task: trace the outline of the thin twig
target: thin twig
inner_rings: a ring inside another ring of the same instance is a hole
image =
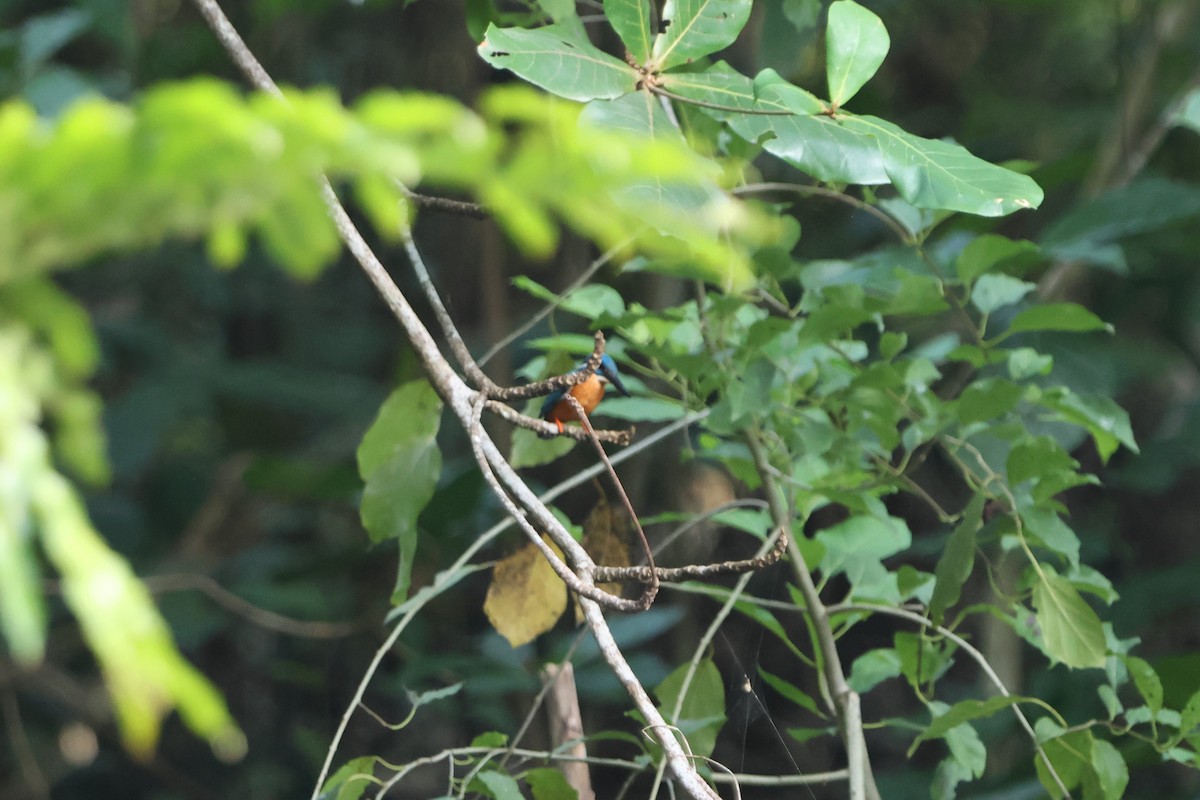
[[[471,354],[449,314],[439,294],[434,286],[429,272],[412,236],[411,229],[407,227],[403,233],[403,243],[410,262],[419,284],[436,317],[452,353],[467,376],[474,384],[477,389],[489,396],[493,396],[499,387],[484,373]]]
[[[344,637],[362,629],[362,625],[354,623],[298,620],[257,606],[230,591],[208,575],[193,573],[175,573],[142,577],[142,581],[153,593],[162,593],[193,590],[199,591],[227,610],[244,618],[257,626],[290,636],[320,639]]]

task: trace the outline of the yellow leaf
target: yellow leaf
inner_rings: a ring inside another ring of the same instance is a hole
[[[483,608],[493,627],[516,648],[529,642],[552,627],[566,608],[567,596],[566,587],[537,548],[531,542],[496,564]],[[561,557],[561,551],[551,542],[546,543]]]

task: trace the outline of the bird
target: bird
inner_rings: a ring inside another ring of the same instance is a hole
[[[622,395],[631,396],[619,377],[616,363],[608,354],[602,356],[598,369],[582,382],[556,390],[546,397],[539,415],[542,419],[556,424],[559,434],[564,431],[564,422],[578,419],[575,410],[565,398],[568,392],[577,400],[586,414],[590,415],[603,398],[607,384],[611,383]],[[587,362],[583,361],[574,372],[581,372],[587,370]],[[555,434],[547,433],[539,433],[540,438],[552,438]]]

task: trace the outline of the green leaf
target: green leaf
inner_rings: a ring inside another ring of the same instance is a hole
[[[0,440],[8,439],[0,451],[0,630],[12,656],[22,666],[35,666],[44,656],[46,632],[46,612],[43,600],[42,578],[33,540],[28,511],[31,474],[22,474],[29,456],[38,456],[37,452],[23,454],[19,451],[32,447],[44,453],[44,446],[39,437],[29,437],[13,431],[5,434]]]
[[[632,93],[613,100],[596,100],[589,103],[581,113],[581,121],[603,128],[627,132],[653,140],[671,142],[684,147],[685,141],[679,130],[671,121],[658,98],[648,93]],[[635,184],[621,192],[620,199],[633,209],[644,208],[651,202],[655,205],[674,209],[681,214],[695,214],[723,200],[723,193],[714,181],[673,182],[657,178]],[[657,226],[663,233],[671,233],[670,229]]]
[[[971,293],[971,302],[981,313],[989,314],[998,309],[1018,302],[1035,289],[1036,285],[1007,275],[999,274],[985,274],[976,281]]]
[[[92,23],[92,14],[87,11],[75,9],[66,9],[29,18],[21,27],[19,45],[19,67],[22,78],[26,80],[32,77],[37,70],[57,52],[87,29]]]
[[[488,795],[496,800],[525,800],[518,783],[514,778],[505,773],[494,771],[486,771],[477,775],[476,780],[483,784]]]
[[[904,198],[917,207],[965,212],[983,216],[1002,216],[1018,210],[1036,208],[1042,203],[1043,191],[1031,178],[977,158],[959,145],[944,141],[927,139],[910,134],[891,123],[875,117],[843,115],[842,124],[849,131],[877,139],[884,168],[890,181]]]
[[[417,517],[432,496],[441,468],[441,454],[435,441],[440,424],[441,401],[427,381],[414,381],[395,390],[384,403],[358,449],[357,456],[359,473],[365,483],[360,511],[363,524],[374,543],[397,538],[400,558],[393,602],[402,602],[407,594],[418,538]]]
[[[1033,348],[1025,347],[1019,347],[1008,352],[1007,365],[1010,377],[1015,381],[1023,381],[1031,377],[1048,375],[1053,367],[1053,356],[1042,354]]]
[[[844,106],[876,72],[888,53],[890,40],[882,20],[875,14],[852,0],[838,0],[829,7],[826,37],[826,62],[829,97],[834,111]]]
[[[1053,476],[1065,472],[1073,472],[1079,465],[1052,436],[1044,436],[1025,437],[1014,444],[1008,455],[1006,463],[1006,472],[1010,483],[1014,485],[1030,480]]]
[[[1189,698],[1181,712],[1181,717],[1178,735],[1172,739],[1176,743],[1184,737],[1191,735],[1200,724],[1200,689]]]
[[[903,520],[892,517],[882,519],[872,516],[854,516],[817,534],[814,540],[825,546],[825,554],[820,563],[821,572],[827,579],[843,572],[853,586],[869,593],[878,589],[888,574],[880,561],[911,546],[911,533]]]
[[[1012,695],[1007,696],[996,696],[983,700],[966,700],[955,704],[943,714],[933,719],[929,725],[915,739],[908,751],[909,758],[922,742],[943,737],[957,726],[978,718],[991,716],[998,710],[1024,702],[1034,702],[1030,698]]]
[[[645,65],[650,56],[653,36],[651,0],[604,0],[603,7],[605,15],[629,52],[638,64]]]
[[[724,49],[733,43],[749,18],[752,0],[667,0],[662,9],[662,32],[655,38],[652,54],[653,67],[659,72]]]
[[[1043,191],[1028,177],[978,159],[959,145],[917,137],[879,118],[841,113],[835,118],[819,113],[822,104],[805,91],[775,79],[752,81],[721,62],[699,73],[664,76],[664,86],[677,94],[717,106],[704,111],[726,122],[736,133],[822,181],[874,185],[892,183],[906,200],[919,207],[962,211],[987,216],[995,216],[1039,206]]]
[[[508,735],[502,732],[496,731],[489,731],[480,734],[473,738],[470,746],[473,748],[487,748],[498,749],[506,746],[509,740]]]
[[[965,780],[982,777],[986,766],[987,751],[973,726],[968,722],[963,722],[946,731],[943,737],[951,754],[951,758],[963,768],[958,774]],[[931,701],[926,704],[932,717],[936,718],[947,713],[950,707],[939,701]]]
[[[1021,387],[1009,381],[998,378],[986,378],[974,382],[964,390],[954,405],[954,411],[962,423],[968,425],[973,423],[995,419],[1011,411],[1016,405],[1024,391]]]
[[[1064,388],[1060,388],[1044,393],[1040,401],[1043,405],[1056,411],[1068,421],[1085,427],[1092,436],[1102,460],[1106,463],[1120,444],[1135,453],[1139,452],[1132,430],[1128,414],[1112,398],[1100,395],[1079,395]]]
[[[1130,655],[1124,655],[1122,660],[1129,671],[1134,683],[1150,711],[1153,719],[1163,707],[1163,685],[1157,673],[1151,665],[1143,659]]]
[[[1020,515],[1027,531],[1049,549],[1066,557],[1071,566],[1077,565],[1079,561],[1080,542],[1077,535],[1061,518],[1055,510],[1040,506],[1030,506],[1019,501]]]
[[[955,266],[958,277],[964,283],[970,283],[980,276],[1010,262],[1028,259],[1038,252],[1038,246],[1032,242],[1021,240],[1013,240],[1006,237],[993,234],[985,234],[974,239],[965,246],[956,259]]]
[[[1180,104],[1171,121],[1176,125],[1188,128],[1200,134],[1200,88],[1191,91]]]
[[[664,76],[665,87],[679,95],[706,103],[758,113],[735,113],[706,107],[705,112],[726,122],[735,133],[752,143],[760,143],[764,149],[821,181],[878,185],[889,183],[877,141],[873,138],[856,134],[829,117],[818,114],[823,105],[818,99],[796,87],[786,91],[781,81],[767,83],[756,92],[754,82],[735,71],[722,61],[702,72]],[[804,113],[797,112],[800,104],[804,106]],[[760,112],[772,112],[776,116],[768,116]]]
[[[1018,333],[1032,331],[1049,331],[1086,332],[1100,330],[1112,333],[1113,328],[1093,313],[1074,303],[1058,303],[1032,306],[1019,312],[1013,319],[1002,338]]]
[[[562,772],[557,769],[549,767],[530,769],[523,777],[533,793],[533,800],[578,800],[578,792],[570,785]]]
[[[536,29],[500,28],[490,25],[478,50],[483,59],[497,68],[508,69],[528,81],[552,93],[569,99],[584,101],[600,98],[614,98],[633,91],[637,80],[637,72],[626,63],[607,54],[592,45],[578,27],[568,24],[557,24]]]
[[[1095,773],[1099,787],[1105,800],[1120,800],[1123,796],[1129,780],[1128,768],[1124,759],[1116,747],[1107,740],[1093,738],[1091,752],[1091,766]]]
[[[596,414],[622,420],[653,422],[661,422],[678,420],[686,414],[686,409],[676,401],[660,398],[626,397],[607,397]]]
[[[367,789],[375,785],[374,768],[378,760],[376,756],[364,756],[350,760],[329,776],[323,785],[318,800],[359,800]]]
[[[712,754],[718,734],[725,721],[725,696],[723,682],[719,671],[711,659],[703,659],[697,667],[681,704],[679,698],[684,689],[684,681],[692,666],[686,663],[677,668],[655,688],[655,694],[659,701],[659,708],[668,722],[678,726],[689,742],[693,755],[706,758]],[[675,710],[678,705],[679,711],[677,717]]]
[[[1089,730],[1080,730],[1043,740],[1043,751],[1068,790],[1073,789],[1083,782],[1094,776],[1090,762],[1092,751],[1093,736]],[[1041,757],[1035,756],[1034,760],[1039,781],[1051,797],[1057,800],[1063,796],[1056,783],[1047,770]],[[1040,734],[1043,728],[1040,724],[1036,726]]]
[[[807,710],[815,715],[823,717],[824,715],[810,695],[786,680],[768,672],[759,665],[758,671],[765,683],[786,699],[798,706]],[[857,688],[851,683],[852,688]]]
[[[1156,178],[1145,178],[1112,190],[1064,214],[1048,227],[1042,239],[1043,246],[1058,255],[1070,255],[1081,248],[1111,242],[1131,235],[1152,232],[1200,215],[1200,185]]]
[[[550,17],[556,23],[577,18],[577,14],[575,6],[575,0],[536,0],[544,13]]]
[[[950,536],[935,571],[936,581],[928,609],[929,619],[936,625],[941,625],[946,611],[958,602],[962,588],[973,569],[976,535],[982,524],[982,513],[985,500],[983,494],[976,494],[963,512],[962,520]]]
[[[1033,601],[1046,650],[1052,657],[1073,668],[1103,667],[1107,653],[1106,642],[1100,619],[1069,581],[1044,567],[1034,586]]]
[[[860,694],[865,694],[885,680],[901,676],[901,665],[899,656],[894,648],[879,648],[866,652],[854,660],[848,680],[849,687]]]

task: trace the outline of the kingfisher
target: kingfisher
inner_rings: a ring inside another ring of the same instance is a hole
[[[540,417],[547,421],[555,423],[560,434],[564,429],[564,422],[578,419],[575,411],[565,398],[568,392],[578,401],[586,414],[590,415],[603,398],[607,384],[612,383],[620,393],[628,397],[630,395],[620,379],[616,364],[610,356],[606,354],[601,357],[600,364],[596,371],[585,380],[571,386],[558,389],[547,396],[541,408]],[[582,372],[588,367],[585,360],[576,368],[575,372]],[[552,438],[553,434],[539,433],[541,438]]]

